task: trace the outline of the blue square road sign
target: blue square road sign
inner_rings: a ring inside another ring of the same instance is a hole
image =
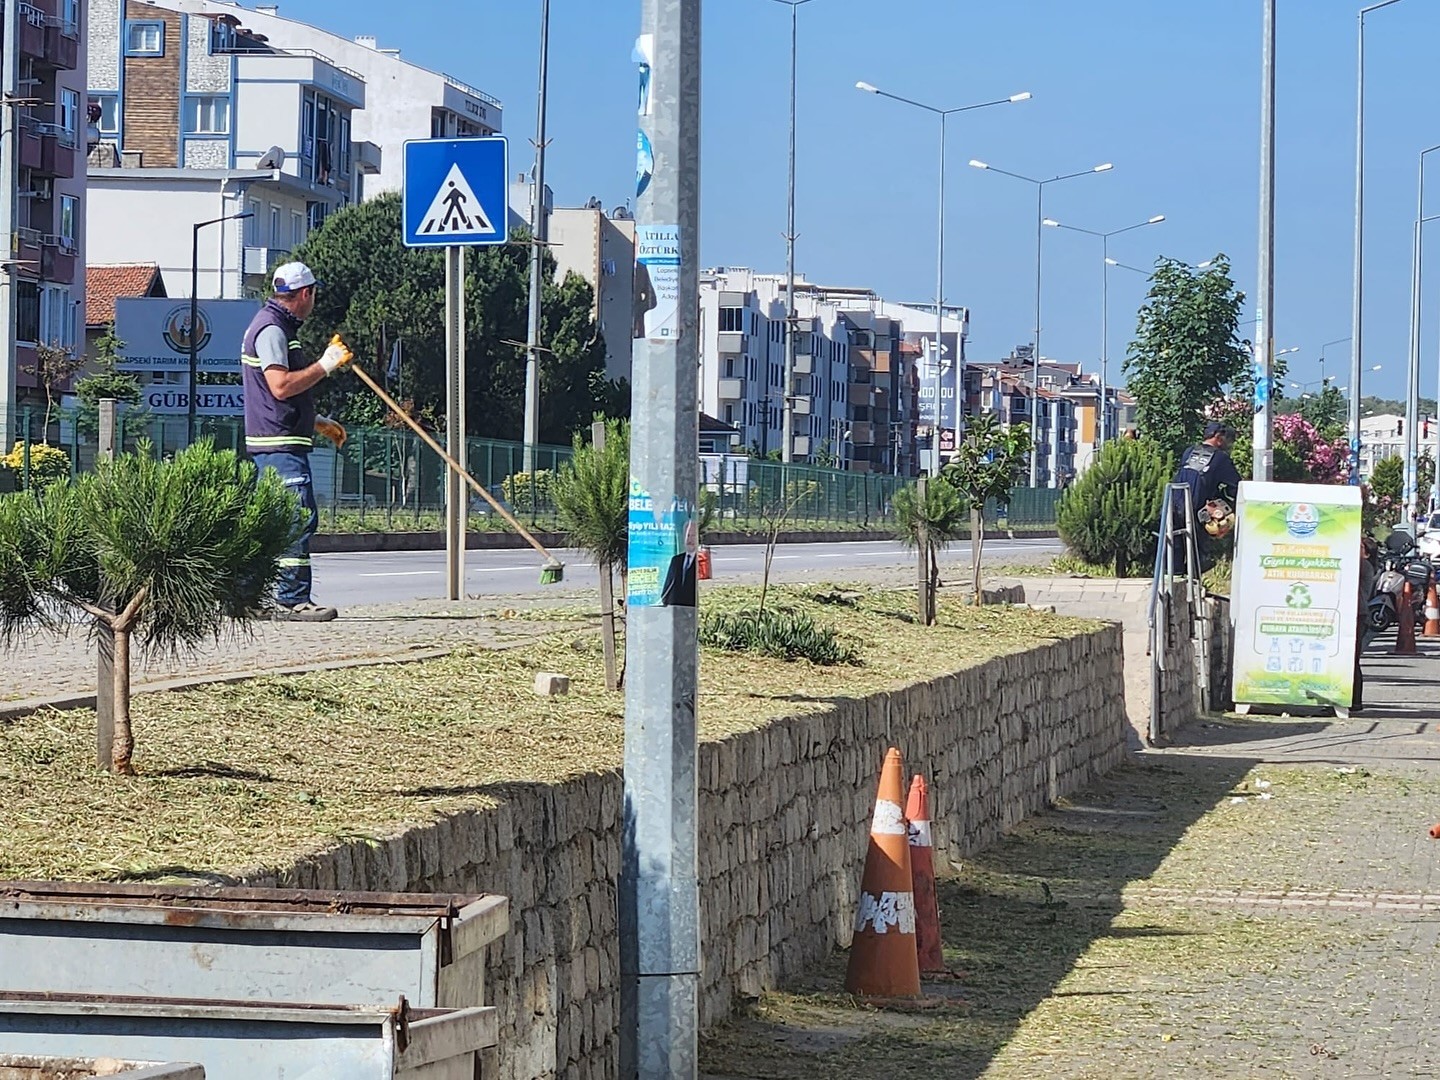
[[[477,138],[414,140],[404,144],[403,221],[405,245],[414,247],[504,244],[508,239],[508,163],[507,140],[501,136]]]

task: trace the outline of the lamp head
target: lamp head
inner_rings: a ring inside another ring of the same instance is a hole
[[[1162,222],[1166,220],[1165,215],[1159,214],[1148,219],[1147,224],[1153,224]]]
[[[1022,102],[1030,99],[1033,95],[1027,91],[1010,96],[1009,101],[1012,103]]]
[[[983,170],[987,170],[991,167],[987,163],[975,159],[971,159],[968,164],[972,167]]]
[[[1093,172],[1100,173],[1112,170],[1114,167],[1113,163],[1108,162],[1095,166],[1092,170]]]
[[[880,89],[872,84],[864,81],[858,81],[855,85],[856,89],[873,94],[878,94]]]

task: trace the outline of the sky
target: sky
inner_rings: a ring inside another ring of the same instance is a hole
[[[1111,239],[1111,257],[1144,268],[1160,254],[1195,263],[1225,252],[1240,290],[1252,294],[1257,269],[1262,0],[812,0],[800,10],[796,268],[813,282],[873,288],[891,300],[934,302],[939,131],[935,117],[854,88],[857,80],[945,109],[1029,91],[1033,99],[950,118],[948,129],[945,300],[971,308],[971,359],[996,358],[1034,337],[1035,188],[966,166],[971,158],[1040,179],[1113,161],[1114,170],[1047,186],[1045,216],[1104,232],[1164,214],[1167,221]],[[1319,381],[1322,370],[1348,383],[1351,333],[1357,0],[1278,0],[1275,347],[1300,350],[1286,358],[1294,381]],[[784,272],[790,12],[775,0],[705,0],[703,36],[701,263]],[[1434,41],[1440,40],[1440,3],[1404,0],[1366,17],[1365,368],[1364,393],[1403,397],[1410,314],[1411,241],[1420,150],[1440,142]],[[633,197],[636,77],[631,55],[641,16],[637,0],[551,0],[548,180],[558,205],[581,205],[593,194],[609,209]],[[502,100],[513,172],[533,159],[541,0],[280,0],[281,13],[348,36],[373,34],[414,62],[449,73]],[[1043,255],[1043,352],[1097,370],[1102,347],[1100,240],[1046,228]],[[1108,332],[1111,379],[1115,380],[1147,286],[1143,275],[1111,267]],[[1440,374],[1440,268],[1437,264],[1424,291],[1422,391],[1432,396]],[[1430,159],[1427,214],[1440,212],[1440,153]],[[1440,258],[1440,227],[1429,227],[1426,259]]]

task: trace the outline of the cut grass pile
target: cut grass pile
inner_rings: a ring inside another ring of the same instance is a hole
[[[1440,780],[1323,766],[1279,766],[1179,757],[1158,765],[1124,766],[1086,793],[1022,825],[939,884],[946,960],[959,976],[926,981],[926,994],[948,1001],[942,1008],[910,1014],[866,1007],[843,993],[843,955],[786,992],[767,995],[743,1016],[706,1037],[702,1061],[706,1076],[806,1080],[818,1076],[895,1080],[912,1077],[1063,1078],[1140,1078],[1316,1075],[1320,1065],[1339,1059],[1337,1076],[1387,1075],[1379,1057],[1407,986],[1426,986],[1439,934],[1429,916],[1403,920],[1370,912],[1330,912],[1206,901],[1202,890],[1407,891],[1432,857],[1423,833],[1440,796]]]
[[[179,875],[232,874],[259,867],[281,867],[339,840],[391,835],[404,825],[495,798],[495,785],[523,781],[555,782],[586,771],[619,767],[623,749],[623,696],[605,691],[598,635],[590,625],[565,622],[564,612],[552,611],[556,632],[537,643],[499,652],[464,650],[434,661],[256,680],[182,693],[137,695],[134,705],[138,777],[127,781],[98,773],[93,764],[94,717],[90,711],[39,714],[6,726],[0,736],[0,878],[149,879]],[[941,604],[940,625],[927,629],[914,623],[912,592],[849,592],[831,587],[771,587],[773,598],[836,625],[845,639],[860,644],[862,666],[841,670],[707,651],[701,665],[700,737],[715,738],[752,729],[777,716],[825,709],[836,696],[856,696],[896,687],[1089,629],[1095,624],[1022,611]],[[706,611],[754,606],[757,590],[720,588],[704,594]],[[540,670],[563,672],[572,678],[568,697],[538,698],[531,689]]]

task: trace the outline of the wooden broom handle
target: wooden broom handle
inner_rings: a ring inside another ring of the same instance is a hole
[[[503,519],[521,535],[535,550],[548,559],[558,561],[528,530],[442,448],[439,443],[399,406],[389,394],[356,362],[352,361],[350,368],[381,400],[439,456],[501,515]]]

